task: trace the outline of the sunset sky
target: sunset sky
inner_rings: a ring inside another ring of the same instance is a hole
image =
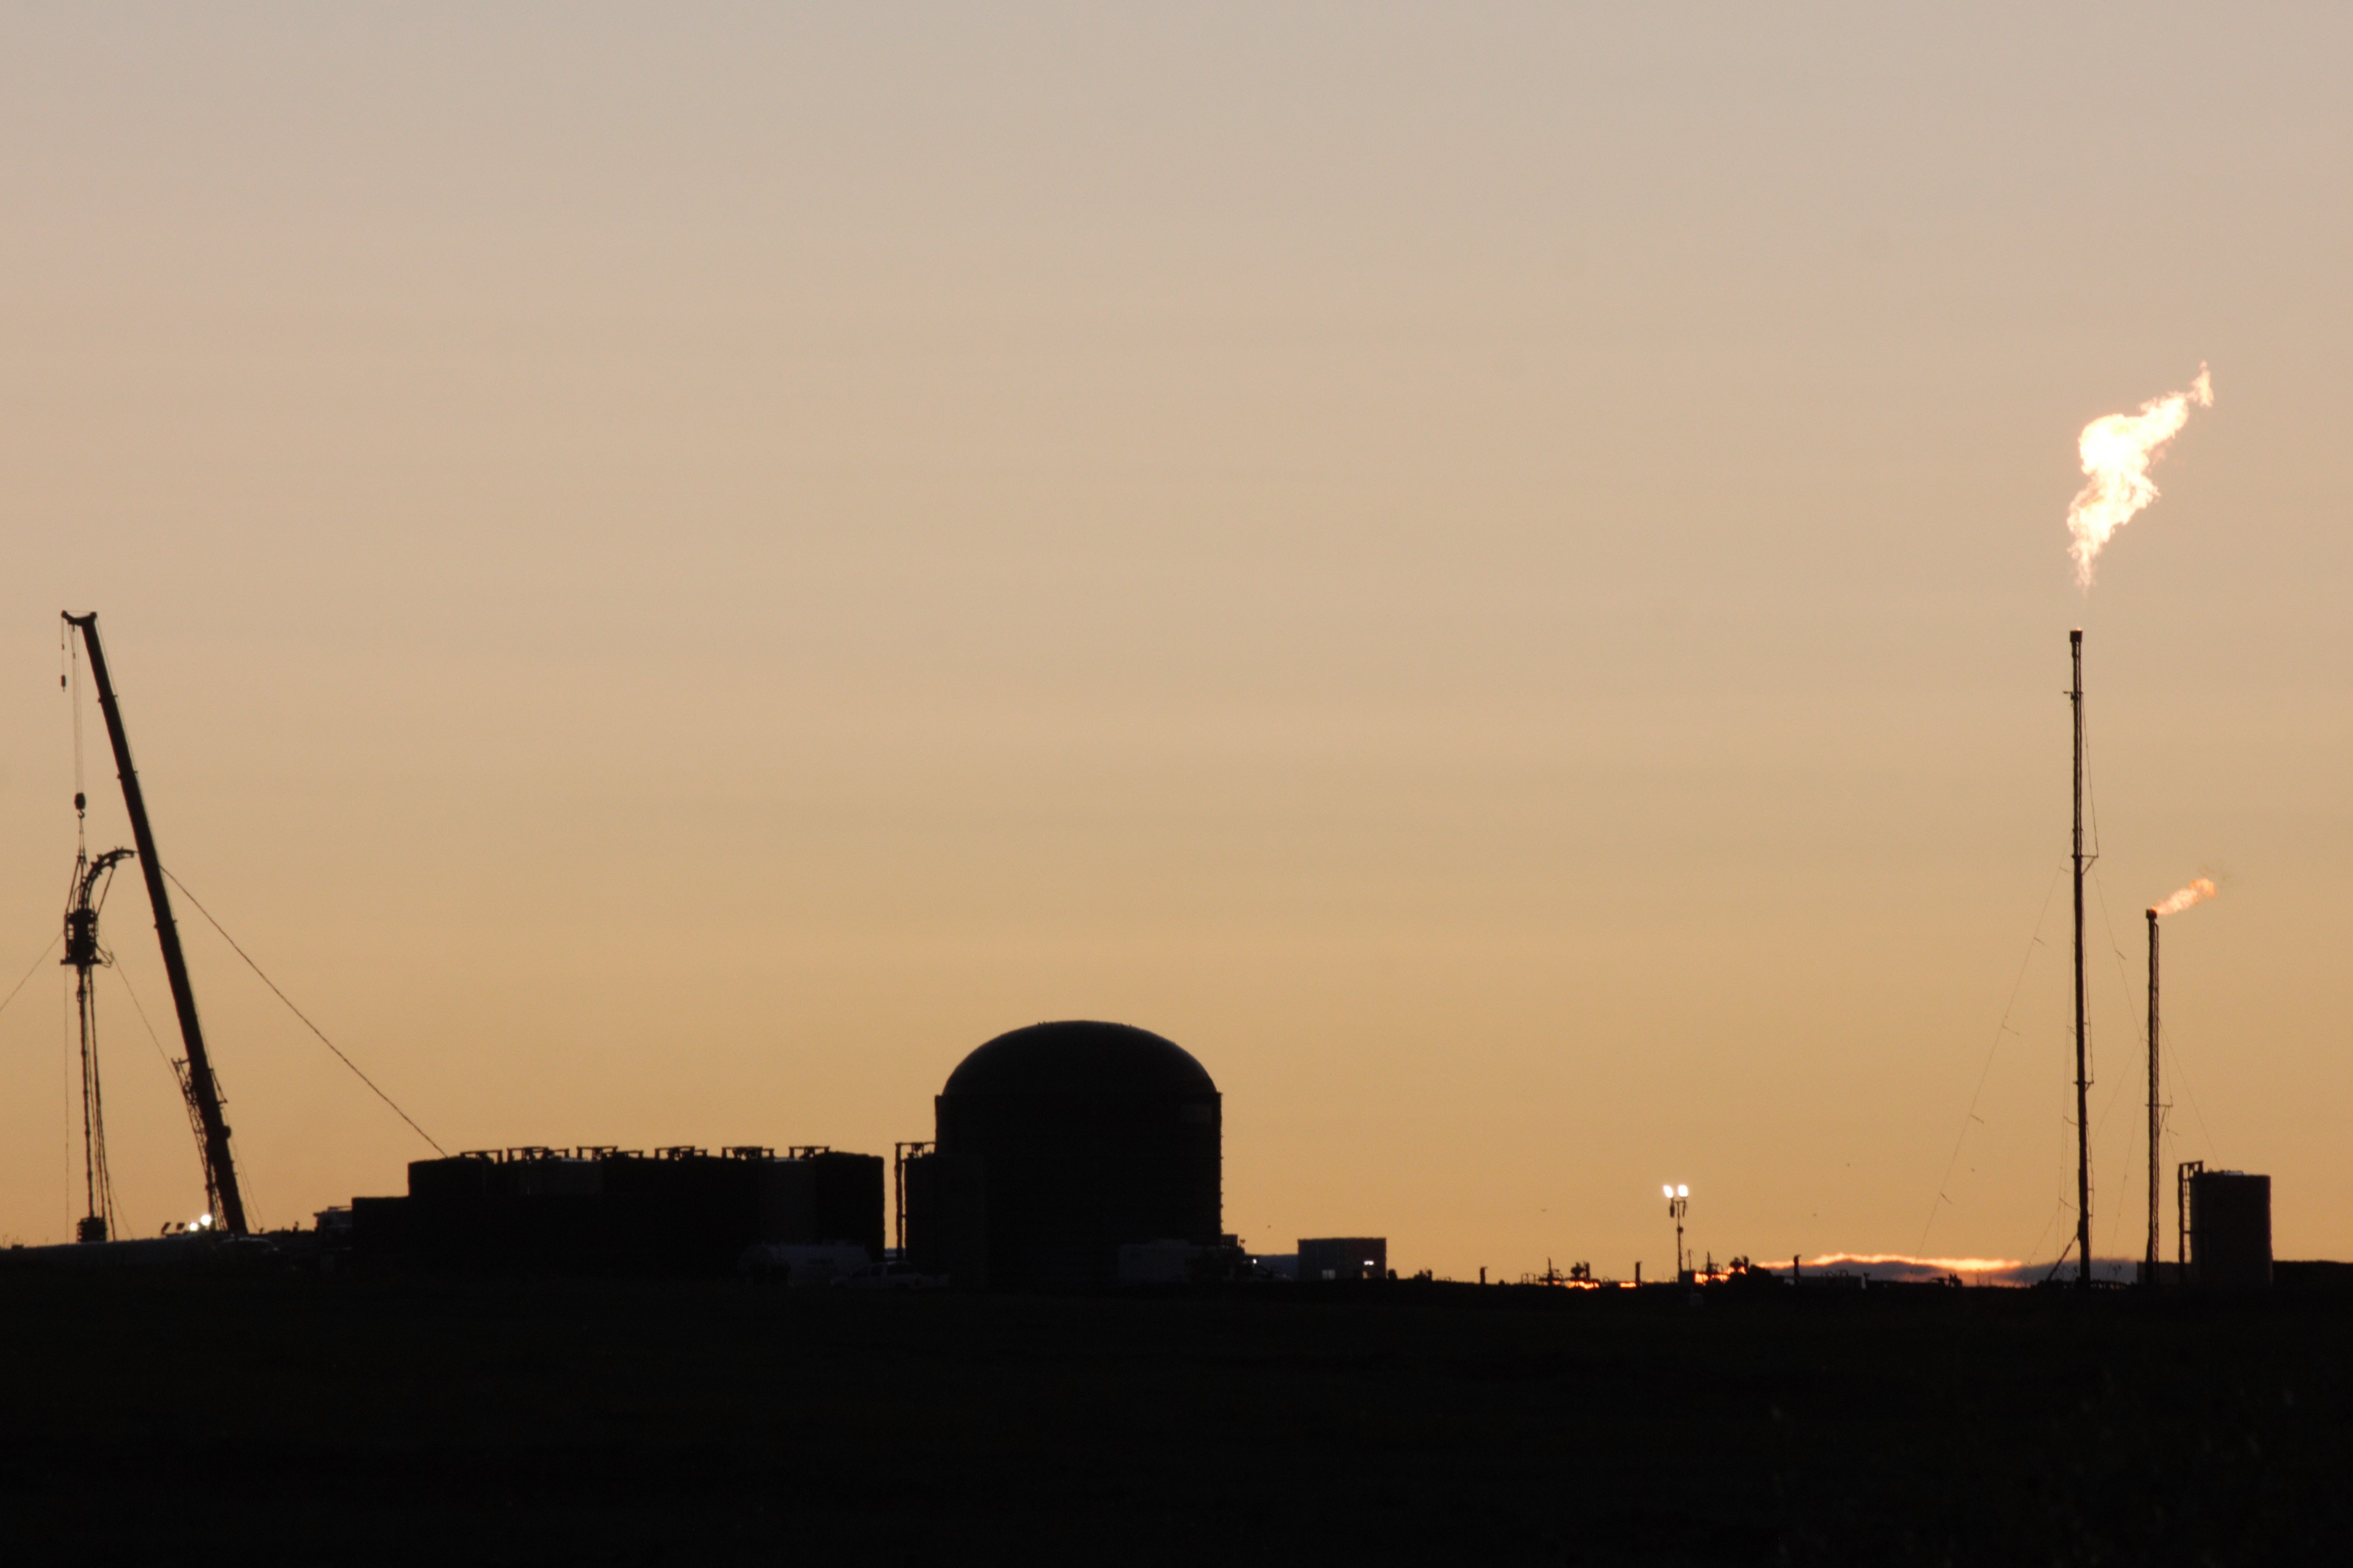
[[[2200,874],[2221,891],[2166,931],[2174,1158],[2272,1173],[2279,1256],[2353,1258],[2353,12],[2343,7],[1257,5],[10,7],[0,27],[0,987],[56,933],[74,851],[72,715],[59,687],[58,611],[99,611],[165,862],[313,1019],[445,1145],[822,1143],[873,1152],[932,1132],[932,1095],[973,1045],[1049,1017],[1133,1022],[1190,1048],[1225,1092],[1227,1227],[1267,1251],[1310,1235],[1385,1234],[1400,1268],[1669,1268],[1662,1182],[1688,1183],[1694,1249],[2052,1259],[2074,1224],[2066,921],[2068,627],[2084,626],[2100,854],[2092,903],[2097,1252],[2137,1256],[2143,1226],[2142,909]],[[189,955],[258,1217],[272,1226],[402,1184],[426,1145],[325,1053],[191,910]],[[100,1011],[113,1167],[130,1235],[203,1207],[193,1138],[131,997],[177,1049],[136,876],[107,905]],[[0,1239],[63,1241],[80,1205],[63,982],[52,959],[0,1017]],[[2066,551],[2082,426],[2188,385],[2203,363],[2213,383],[2083,596]],[[93,850],[129,839],[93,708],[85,742]]]

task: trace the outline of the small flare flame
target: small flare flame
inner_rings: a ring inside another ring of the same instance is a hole
[[[2084,427],[2079,442],[2082,467],[2089,481],[2071,504],[2067,520],[2079,587],[2088,593],[2095,558],[2116,531],[2160,494],[2147,468],[2187,422],[2190,405],[2211,408],[2213,400],[2210,374],[2203,364],[2190,388],[2144,404],[2138,414],[2105,416]]]
[[[2152,912],[2160,917],[2170,916],[2216,896],[2218,891],[2214,881],[2200,877],[2153,907]]]

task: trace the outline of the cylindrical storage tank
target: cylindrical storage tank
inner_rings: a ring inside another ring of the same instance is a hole
[[[2189,1266],[2191,1281],[2202,1286],[2242,1289],[2267,1287],[2273,1283],[2270,1177],[2232,1171],[2203,1171],[2189,1176]]]
[[[1092,1021],[1039,1024],[997,1037],[972,1052],[952,1074],[936,1100],[936,1142],[942,1163],[969,1192],[986,1279],[975,1281],[994,1289],[1085,1289],[1115,1282],[1122,1244],[1174,1240],[1215,1247],[1221,1237],[1221,1100],[1213,1080],[1193,1056],[1163,1037],[1127,1026]]]

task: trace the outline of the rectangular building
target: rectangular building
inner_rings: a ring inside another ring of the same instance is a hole
[[[1302,1283],[1385,1279],[1388,1273],[1386,1237],[1342,1237],[1338,1238],[1302,1238],[1297,1245],[1297,1277]]]

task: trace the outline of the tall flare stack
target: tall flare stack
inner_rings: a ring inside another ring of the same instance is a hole
[[[2070,631],[2073,679],[2070,692],[2073,735],[2073,837],[2074,1023],[2078,1148],[2078,1220],[2076,1243],[2079,1260],[2078,1286],[2088,1289],[2093,1278],[2089,1166],[2086,984],[2084,950],[2084,876],[2088,863],[2084,849],[2084,739],[2082,628]]]
[[[2189,388],[2144,404],[2137,414],[2105,416],[2083,427],[2077,445],[2086,483],[2070,505],[2067,521],[2078,588],[2089,594],[2096,558],[2116,531],[2158,498],[2159,492],[2147,471],[2186,424],[2191,407],[2211,407],[2214,397],[2209,370],[2203,364]],[[2089,1288],[2093,1279],[2089,1157],[2087,1018],[2084,950],[2084,873],[2092,859],[2084,850],[2084,733],[2082,670],[2082,628],[2070,631],[2073,677],[2070,690],[2073,726],[2073,866],[2078,1193],[2077,1253],[2079,1287]]]
[[[2159,1091],[2159,911],[2155,906],[2147,910],[2148,964],[2147,996],[2147,1141],[2148,1161],[2147,1231],[2142,1283],[2152,1288],[2158,1284],[2160,1213],[2161,1104]]]
[[[2215,882],[2201,876],[2147,910],[2148,953],[2148,1005],[2147,1031],[2148,1093],[2148,1235],[2143,1268],[2144,1283],[2153,1286],[2158,1282],[2160,1209],[2160,1157],[2164,1105],[2160,1094],[2161,1034],[2159,1003],[2159,921],[2217,895]]]

